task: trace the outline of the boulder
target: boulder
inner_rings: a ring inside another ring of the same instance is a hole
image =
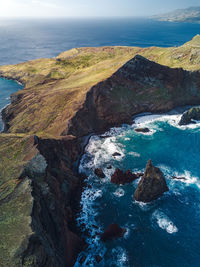
[[[101,168],[96,168],[94,172],[96,176],[98,176],[100,178],[105,178],[105,175]]]
[[[189,111],[184,112],[179,123],[179,125],[186,125],[192,123],[196,123],[192,120],[200,120],[200,108],[198,107],[194,107],[188,110]]]
[[[106,230],[100,235],[102,241],[105,241],[103,242],[110,240],[116,239],[122,237],[123,237],[126,232],[126,229],[125,228],[121,228],[121,227],[114,223],[113,223],[111,224],[110,224]]]
[[[122,155],[118,152],[116,152],[112,154],[113,157],[120,156]]]
[[[138,132],[146,133],[150,132],[150,129],[148,128],[136,128],[135,131]]]
[[[124,173],[123,171],[118,168],[117,168],[111,177],[111,182],[115,184],[120,184],[124,185],[125,184],[130,183],[140,177],[139,174],[132,173],[130,170],[128,170]]]
[[[134,198],[135,200],[147,203],[157,199],[165,192],[169,190],[169,189],[166,183],[164,176],[162,172],[159,168],[153,166],[151,161],[150,159],[147,163],[146,169],[144,174],[140,182],[139,183],[137,188],[134,194]]]
[[[108,169],[112,169],[112,165],[108,165],[107,168]]]
[[[177,180],[188,180],[184,177],[179,177],[173,176],[172,179]]]

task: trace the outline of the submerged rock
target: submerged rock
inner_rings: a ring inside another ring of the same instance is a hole
[[[108,169],[112,169],[112,165],[108,165],[107,168]]]
[[[153,166],[151,161],[150,159],[147,163],[146,169],[144,174],[134,194],[134,199],[138,201],[144,202],[146,203],[155,200],[160,197],[163,193],[169,190],[169,189],[166,183],[164,176],[162,172],[159,168]]]
[[[102,261],[102,257],[100,255],[96,255],[95,258],[96,262],[99,263]]]
[[[188,110],[189,111],[184,112],[179,123],[179,125],[186,125],[192,123],[196,123],[192,120],[200,120],[200,108],[198,107],[194,107]]]
[[[98,176],[100,178],[105,178],[105,175],[101,168],[96,168],[94,172],[96,176]]]
[[[101,240],[105,242],[106,241],[119,238],[122,237],[123,237],[127,230],[125,228],[121,228],[121,227],[114,223],[113,223],[108,226],[108,227],[100,237],[101,237]]]
[[[135,131],[138,132],[146,133],[150,132],[150,129],[148,128],[136,128]]]
[[[122,155],[118,152],[116,152],[112,154],[113,157],[120,156]]]
[[[111,182],[115,184],[121,184],[123,185],[127,183],[130,183],[137,179],[144,174],[139,173],[137,174],[131,172],[131,170],[127,170],[125,173],[121,170],[118,168],[117,168],[114,173],[111,177]]]
[[[177,180],[188,180],[184,177],[179,177],[173,176],[172,179]]]

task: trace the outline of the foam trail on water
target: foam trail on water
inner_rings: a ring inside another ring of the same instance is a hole
[[[178,229],[168,217],[166,214],[159,210],[156,210],[152,215],[153,220],[157,220],[156,221],[159,227],[167,232],[167,233],[172,234],[178,232]]]

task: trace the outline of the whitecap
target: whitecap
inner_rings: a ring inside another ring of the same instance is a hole
[[[135,152],[131,151],[133,152],[130,152],[127,154],[135,157],[140,157],[141,155],[139,153]]]
[[[117,189],[113,194],[117,197],[121,197],[124,196],[125,192],[122,188]]]
[[[169,218],[165,213],[159,210],[156,210],[152,215],[153,220],[157,220],[156,221],[159,227],[167,232],[167,233],[172,234],[178,232],[178,229]]]

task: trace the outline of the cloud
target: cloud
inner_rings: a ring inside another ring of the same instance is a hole
[[[59,6],[53,3],[43,1],[37,0],[32,0],[32,4],[41,6],[49,8],[59,8]]]

